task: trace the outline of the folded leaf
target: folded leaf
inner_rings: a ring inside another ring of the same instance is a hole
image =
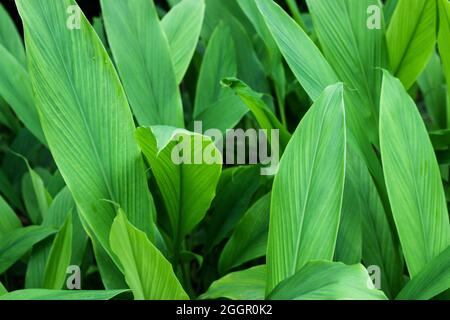
[[[427,64],[434,50],[436,42],[436,34],[437,12],[436,1],[422,0],[399,0],[389,26],[387,33],[387,41],[392,73],[401,80],[407,90],[408,90],[415,82]]]
[[[403,87],[401,83],[385,71],[382,90],[380,118],[380,135],[381,153],[389,198],[393,214],[406,262],[411,278],[416,277],[426,264],[443,251],[450,244],[450,226],[444,191],[437,161],[425,125],[415,104]]]
[[[185,236],[202,220],[211,204],[221,172],[222,164],[222,159],[219,151],[209,137],[183,130],[178,130],[174,128],[158,126],[150,128],[138,128],[136,134],[137,141],[149,163],[161,193],[168,213],[174,245],[178,246]],[[179,157],[182,152],[182,158]]]
[[[167,300],[171,299],[176,300],[184,300],[188,298],[177,278],[173,270],[171,265],[159,251],[148,239],[145,233],[137,229],[128,222],[122,210],[120,210],[111,228],[111,233],[110,240],[112,249],[119,259],[122,265],[127,283],[131,289],[136,300]]]
[[[102,0],[101,2],[107,35],[115,61],[131,106],[139,124],[143,126],[158,125],[168,125],[178,127],[184,127],[183,112],[180,95],[178,90],[168,42],[161,26],[153,0],[141,0],[119,1]]]
[[[203,299],[213,299],[224,298],[232,300],[263,300],[266,280],[266,265],[262,265],[254,267],[245,270],[231,273],[212,283],[206,293],[203,294],[198,298]]]
[[[16,3],[24,24],[30,72],[34,89],[36,102],[42,117],[42,125],[54,159],[72,194],[86,225],[92,232],[92,236],[111,254],[109,246],[109,231],[117,210],[111,202],[118,204],[126,211],[131,222],[143,230],[152,238],[154,207],[147,185],[142,157],[134,138],[134,124],[126,98],[118,77],[108,56],[97,35],[84,15],[80,11],[80,29],[71,30],[67,25],[67,8],[76,4],[73,0],[54,1],[50,0],[38,1],[17,0]]]
[[[332,260],[334,253],[341,211],[344,182],[346,144],[344,105],[343,96],[343,84],[337,84],[326,89],[303,119],[289,143],[281,160],[278,173],[275,178],[272,192],[271,211],[267,257],[268,278],[266,292],[269,293],[280,282],[293,275],[305,265],[309,260]]]
[[[340,263],[334,262],[314,261],[307,264],[294,275],[280,283],[272,292],[267,299],[276,300],[386,300],[385,295],[380,291],[375,289],[366,269],[361,265],[354,265],[350,266]]]

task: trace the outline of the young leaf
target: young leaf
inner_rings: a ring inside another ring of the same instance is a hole
[[[436,42],[436,34],[437,12],[436,1],[422,0],[400,0],[392,17],[387,33],[387,43],[391,66],[392,74],[401,80],[407,90],[415,83],[415,82],[427,64],[434,50]]]
[[[251,260],[265,255],[267,248],[267,242],[270,212],[270,193],[261,198],[251,207],[249,209],[236,227],[232,235],[225,246],[221,254],[219,261],[219,273],[222,274],[231,269]]]
[[[384,75],[381,100],[380,123],[380,135],[381,153],[387,188],[395,222],[399,235],[403,251],[411,278],[415,277],[425,266],[429,262],[446,248],[450,242],[450,227],[445,197],[438,164],[425,126],[418,110],[414,102],[407,93],[400,82],[386,71]]]
[[[380,291],[375,289],[366,269],[361,265],[348,266],[344,264],[336,262],[315,261],[307,264],[294,275],[280,283],[272,292],[267,299],[276,300],[386,300],[385,295]]]
[[[266,292],[271,292],[274,287],[283,280],[293,275],[310,260],[322,259],[329,260],[333,258],[340,217],[344,182],[346,143],[344,106],[343,95],[343,84],[339,84],[328,87],[303,119],[293,136],[285,151],[280,163],[279,171],[275,179],[272,192],[271,215],[267,255],[268,278]]]
[[[138,128],[136,134],[137,140],[143,152],[149,163],[163,197],[169,217],[172,234],[175,246],[178,246],[183,239],[204,217],[215,195],[215,190],[221,173],[222,161],[220,153],[210,138],[183,130],[177,130],[173,127]],[[183,160],[178,158],[183,152]],[[188,162],[176,164],[181,160]]]
[[[232,300],[264,300],[264,292],[266,281],[266,265],[261,265],[254,267],[245,270],[231,273],[212,283],[206,293],[203,294],[198,298],[203,299],[215,299],[224,298]]]
[[[72,219],[72,214],[68,214],[66,220],[54,239],[53,244],[50,250],[45,269],[43,279],[43,283],[42,287],[46,289],[52,289],[57,290],[62,289],[66,278],[66,270],[70,263],[72,251],[72,236],[73,232]]]
[[[80,29],[73,30],[67,27],[67,7],[76,5],[73,0],[34,2],[36,1],[17,0],[16,3],[23,21],[26,37],[26,44],[30,70],[36,101],[42,117],[42,125],[54,159],[71,192],[83,218],[93,237],[111,254],[109,246],[109,232],[116,210],[111,201],[121,206],[126,211],[131,222],[143,230],[152,238],[153,234],[152,216],[155,210],[147,185],[142,158],[134,138],[134,126],[132,116],[123,90],[118,77],[104,48],[85,16],[80,11]]]
[[[187,295],[176,277],[171,265],[159,251],[148,239],[145,233],[137,229],[128,222],[122,210],[120,210],[111,228],[111,233],[110,240],[112,249],[119,259],[123,268],[126,280],[133,293],[136,300],[165,300],[169,299],[180,300],[188,299]]]
[[[409,281],[396,298],[402,300],[425,300],[430,299],[450,288],[450,247],[447,247],[442,253],[427,263],[417,276]]]
[[[196,48],[203,22],[205,7],[204,0],[184,0],[176,5],[165,15],[161,21],[162,27],[167,37],[170,48],[171,55],[177,83],[180,84],[188,68]]]
[[[107,35],[115,61],[131,106],[139,124],[143,126],[158,125],[165,125],[184,128],[183,110],[167,39],[162,29],[153,0],[112,1],[108,0],[102,0],[101,2]]]

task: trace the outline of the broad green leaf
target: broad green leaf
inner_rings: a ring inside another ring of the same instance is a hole
[[[386,25],[389,25],[394,12],[399,0],[388,0],[386,1],[385,2],[383,8],[384,17],[386,22]]]
[[[163,18],[161,21],[162,27],[167,37],[170,48],[171,55],[176,78],[178,85],[182,80],[187,70],[196,48],[203,22],[205,7],[204,0],[183,0],[172,8]]]
[[[275,179],[272,192],[271,211],[267,256],[268,278],[266,292],[268,293],[281,281],[293,275],[310,260],[329,260],[333,258],[341,211],[344,182],[346,139],[345,117],[343,95],[343,84],[337,84],[326,89],[303,119],[289,143],[281,160],[278,173]]]
[[[260,168],[257,166],[246,166],[242,167],[231,168],[224,171],[217,188],[217,196],[213,203],[211,217],[208,221],[205,227],[206,232],[205,251],[208,252],[221,241],[230,234],[247,210],[252,199],[260,183]]]
[[[128,98],[131,106],[139,124],[143,126],[158,125],[168,125],[176,127],[184,127],[183,112],[180,94],[178,89],[168,41],[161,26],[153,0],[140,0],[118,1],[102,0],[101,2],[106,31],[111,49]]]
[[[67,7],[76,4],[73,0],[54,1],[48,0],[38,2],[22,0],[16,0],[24,25],[29,66],[37,105],[42,117],[42,125],[54,159],[72,194],[86,225],[91,231],[91,235],[110,255],[109,238],[110,227],[117,211],[111,201],[126,210],[129,220],[153,238],[153,227],[152,219],[155,209],[147,185],[142,157],[134,138],[134,126],[132,116],[123,90],[118,77],[106,52],[95,32],[81,11],[80,14],[80,30],[72,30],[66,26],[67,18]]]
[[[28,227],[16,229],[0,235],[0,275],[17,261],[38,242],[55,233],[56,229],[38,226],[30,226]]]
[[[450,46],[447,44],[450,43],[450,2],[443,0],[438,0],[439,16],[439,25],[438,42],[439,50],[443,65],[444,69],[444,73],[447,80],[447,87],[448,93],[447,97],[448,101],[447,110],[447,128],[450,124]]]
[[[425,125],[415,104],[403,87],[400,81],[394,78],[386,71],[384,75],[381,100],[380,123],[380,131],[381,153],[389,198],[406,262],[411,278],[415,277],[425,266],[429,262],[446,248],[450,242],[450,228],[448,214],[442,182],[438,165]]]
[[[71,261],[72,247],[72,236],[73,232],[72,215],[68,213],[66,220],[54,239],[53,244],[50,250],[45,269],[43,279],[43,288],[57,290],[62,289],[66,278],[66,271]]]
[[[0,196],[0,234],[3,234],[8,232],[22,227],[22,224],[20,220],[16,214],[13,210],[1,195]]]
[[[424,71],[418,79],[418,83],[425,100],[425,105],[432,122],[432,128],[437,129],[445,129],[447,126],[447,94],[444,75],[442,69],[441,60],[438,54],[434,52],[427,66]]]
[[[266,130],[277,129],[279,130],[281,147],[284,149],[288,143],[291,137],[291,135],[275,116],[263,99],[263,94],[255,92],[240,80],[232,78],[227,78],[222,80],[223,85],[232,89],[253,114],[258,122],[261,128]]]
[[[11,107],[17,116],[25,125],[41,142],[45,143],[45,138],[40,123],[38,112],[37,112],[33,96],[33,92],[30,78],[24,66],[4,47],[0,43],[0,94],[3,98]]]
[[[0,3],[0,45],[1,45],[14,56],[17,61],[24,66],[26,65],[26,60],[24,46],[21,38],[15,24],[3,6]]]
[[[437,12],[436,1],[422,0],[399,0],[387,31],[387,45],[390,59],[392,74],[401,80],[406,89],[409,89],[416,81],[418,77],[426,66],[434,50],[436,42],[436,36]]]
[[[264,256],[266,252],[270,212],[270,193],[261,198],[249,209],[236,227],[232,235],[225,246],[220,256],[219,263],[219,273],[224,274],[229,270],[253,259]]]
[[[224,129],[234,127],[248,110],[229,88],[222,87],[220,82],[223,78],[237,76],[237,70],[236,51],[233,38],[229,27],[222,23],[217,26],[207,46],[200,71],[197,85],[194,112],[194,118],[198,121],[204,121],[203,126],[205,129],[214,128],[209,118],[219,119],[224,124],[220,127]]]
[[[320,51],[313,42],[296,22],[288,16],[288,14],[272,0],[256,0],[258,7],[262,14],[266,23],[286,61],[302,86],[314,102],[322,92],[324,88],[339,81],[339,80],[331,67],[325,59]]]
[[[222,159],[219,151],[209,137],[183,130],[178,130],[171,127],[154,127],[150,128],[138,128],[136,134],[137,140],[145,156],[149,163],[163,198],[166,209],[168,213],[174,244],[176,247],[192,229],[203,219],[214,197],[217,184],[221,173]]]
[[[231,273],[213,282],[207,291],[198,298],[202,299],[215,299],[224,298],[232,300],[263,300],[266,281],[266,265],[262,265],[241,271]]]
[[[450,288],[450,247],[448,247],[443,252],[433,259],[429,261],[416,277],[409,281],[399,294],[396,299],[407,300],[425,300],[430,299]]]
[[[381,86],[382,74],[381,68],[387,68],[386,42],[385,37],[384,21],[379,21],[379,25],[370,26],[370,22],[367,14],[368,8],[375,6],[381,10],[381,2],[377,0],[337,0],[333,1],[323,0],[308,0],[307,3],[313,19],[315,29],[325,56],[340,78],[344,82],[352,89],[357,90],[357,95],[361,102],[358,108],[368,108],[373,115],[378,115],[379,95]],[[383,20],[382,15],[379,19]]]
[[[120,210],[112,226],[110,239],[111,243],[111,247],[119,259],[122,265],[127,283],[131,289],[136,300],[166,300],[170,299],[179,300],[184,300],[189,298],[176,277],[171,265],[159,251],[148,239],[145,233],[137,229],[128,222],[122,210]]]
[[[271,293],[267,298],[273,300],[386,300],[385,295],[380,291],[375,289],[366,269],[361,265],[354,265],[350,266],[337,262],[314,261],[307,264],[294,275],[280,283]]]
[[[0,300],[109,300],[119,296],[130,291],[128,290],[59,290],[37,289],[27,289],[21,290],[13,291],[4,295],[0,296]]]

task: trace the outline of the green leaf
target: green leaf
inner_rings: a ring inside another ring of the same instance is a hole
[[[23,176],[22,181],[22,191],[24,199],[25,206],[29,217],[34,224],[40,224],[45,217],[47,213],[49,207],[52,201],[52,199],[45,187],[42,179],[29,165],[27,160],[25,159],[28,168],[28,172]]]
[[[270,193],[259,199],[245,214],[235,229],[232,235],[225,246],[220,256],[219,263],[219,273],[222,274],[231,269],[256,258],[264,256],[266,252],[270,212]]]
[[[387,44],[390,60],[392,73],[401,80],[406,89],[409,89],[416,81],[418,77],[426,66],[434,50],[436,42],[436,36],[437,12],[436,1],[422,0],[399,0],[387,31]]]
[[[7,292],[8,294],[8,292],[1,282],[0,283],[0,297],[6,294]]]
[[[68,214],[65,222],[57,234],[51,247],[47,261],[43,278],[43,288],[58,290],[63,288],[66,277],[66,272],[71,260],[72,248],[72,235],[73,231],[72,220],[72,215]]]
[[[0,235],[0,275],[4,272],[18,260],[38,242],[55,233],[57,230],[51,228],[36,226],[30,226],[28,227],[16,229]]]
[[[183,112],[180,94],[178,89],[168,41],[161,26],[153,0],[112,1],[108,0],[102,0],[101,2],[107,35],[115,61],[131,106],[139,124],[143,126],[158,125],[168,125],[176,127],[184,127]]]
[[[450,129],[446,129],[442,130],[438,130],[430,132],[429,131],[429,136],[435,150],[445,150],[449,148],[450,146]]]
[[[340,81],[331,67],[325,59],[320,51],[299,25],[294,20],[289,17],[287,13],[272,0],[256,0],[259,9],[280,50],[294,74],[310,97],[315,101],[326,87]]]
[[[387,60],[384,21],[380,21],[379,29],[372,29],[368,27],[369,22],[367,11],[371,6],[376,6],[381,10],[381,2],[377,0],[337,0],[333,1],[323,0],[308,0],[307,3],[313,19],[315,30],[319,39],[326,58],[342,81],[346,83],[348,87],[356,90],[360,101],[359,108],[366,108],[374,115],[378,115],[379,95],[381,87],[382,75],[381,68],[387,67]]]
[[[439,51],[442,61],[444,69],[444,73],[447,81],[447,88],[448,92],[447,99],[447,128],[450,124],[450,48],[447,43],[450,43],[450,2],[443,0],[438,0],[439,16],[439,26],[438,41]]]
[[[16,214],[6,201],[4,199],[0,194],[0,234],[3,234],[8,232],[22,227],[22,224],[20,220]]]
[[[224,298],[232,300],[264,300],[264,293],[266,281],[266,265],[260,265],[246,270],[235,272],[229,274],[212,283],[207,292],[201,295],[198,299],[215,299]]]
[[[252,198],[260,184],[260,168],[257,166],[247,166],[228,169],[223,172],[221,179],[217,188],[217,196],[213,203],[211,217],[208,221],[205,227],[206,232],[205,251],[210,252],[212,248],[229,235],[235,227],[248,208]]]
[[[86,225],[90,230],[93,237],[111,254],[109,246],[109,231],[117,210],[111,202],[118,204],[126,211],[131,222],[143,230],[152,238],[153,228],[152,217],[155,211],[147,185],[142,158],[134,138],[134,126],[132,116],[123,90],[118,77],[106,52],[98,37],[84,15],[80,12],[80,30],[72,30],[66,27],[68,6],[75,5],[73,0],[33,2],[18,0],[16,2],[24,24],[29,65],[36,101],[42,117],[42,125],[55,161],[72,194]]]
[[[0,296],[0,300],[109,300],[119,296],[130,291],[128,290],[59,290],[37,289],[27,289],[21,290],[13,291],[2,296]]]
[[[33,92],[30,78],[24,66],[4,47],[0,43],[0,94],[3,98],[11,107],[17,116],[34,135],[43,143],[46,141],[43,133],[33,97]]]
[[[351,210],[352,214],[356,212],[360,215],[361,230],[362,234],[362,258],[366,266],[378,266],[382,275],[381,280],[381,289],[386,293],[388,297],[392,298],[396,295],[403,284],[403,264],[397,244],[394,240],[396,236],[395,231],[391,229],[383,204],[374,181],[363,159],[363,156],[349,142],[347,152],[346,183],[344,191],[344,197],[343,216]],[[339,250],[339,235],[336,253]],[[341,244],[353,246],[353,243],[345,243]],[[350,134],[348,138],[348,141],[352,140]],[[347,232],[352,233],[351,228]],[[350,203],[345,205],[346,200]],[[351,240],[351,234],[348,239]]]
[[[1,45],[14,56],[17,61],[24,66],[26,65],[26,61],[25,52],[21,37],[16,27],[16,25],[7,12],[4,7],[0,3],[0,45]]]
[[[219,127],[209,120],[218,118],[222,124],[219,128],[224,129],[233,128],[248,111],[239,98],[235,96],[232,90],[222,87],[220,82],[223,78],[237,76],[237,70],[236,51],[234,41],[229,27],[221,22],[217,27],[212,35],[207,47],[201,67],[197,84],[194,112],[194,118],[198,121],[203,121],[203,127],[206,129]]]
[[[450,288],[450,247],[448,247],[443,252],[433,259],[429,261],[416,277],[409,281],[399,294],[396,299],[405,300],[425,300],[430,299]]]
[[[179,300],[184,300],[188,298],[177,278],[170,264],[153,244],[148,239],[144,232],[137,229],[128,222],[122,210],[120,210],[112,226],[110,239],[111,243],[111,247],[119,259],[124,270],[125,278],[134,295],[135,300],[166,300],[170,299]]]
[[[414,102],[407,93],[400,82],[385,71],[382,90],[380,120],[380,133],[381,153],[387,188],[396,226],[410,275],[413,279],[424,267],[427,263],[440,253],[450,244],[450,227],[445,197],[438,164],[425,126],[418,110]]]
[[[138,128],[136,134],[137,141],[149,163],[163,198],[166,209],[168,213],[172,234],[175,246],[203,219],[214,197],[217,184],[221,173],[222,159],[219,151],[209,137],[183,130],[178,130],[174,128],[161,126],[149,128]],[[179,159],[181,152],[183,156]]]
[[[289,143],[281,160],[278,173],[275,179],[272,192],[271,214],[267,255],[268,278],[266,292],[268,293],[281,281],[293,275],[310,260],[324,259],[329,261],[333,258],[340,217],[344,183],[346,134],[343,95],[343,84],[339,84],[328,87],[303,119]]]
[[[196,48],[203,22],[205,7],[204,0],[183,0],[173,7],[163,18],[161,22],[162,26],[167,38],[170,48],[173,65],[175,72],[177,83],[180,84],[188,68]]]
[[[314,261],[307,264],[294,275],[280,283],[272,292],[267,299],[276,300],[386,300],[385,295],[380,291],[375,289],[366,269],[361,265],[354,265],[350,266],[336,262]]]
[[[427,66],[424,71],[418,79],[419,86],[424,96],[426,109],[427,109],[428,113],[432,120],[432,127],[436,129],[445,129],[447,126],[447,95],[444,75],[442,69],[441,60],[438,54],[434,52]]]
[[[250,88],[243,82],[234,78],[227,78],[222,80],[222,85],[223,85],[232,89],[253,114],[258,122],[261,128],[266,130],[277,129],[279,130],[281,147],[284,149],[288,143],[291,137],[291,135],[276,117],[263,100],[263,94],[257,93]]]

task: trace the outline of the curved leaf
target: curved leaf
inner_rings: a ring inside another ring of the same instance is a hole
[[[407,90],[413,85],[427,64],[434,50],[436,42],[436,36],[437,12],[436,1],[422,0],[399,0],[389,26],[387,33],[387,41],[392,73],[401,80]]]
[[[244,270],[232,273],[229,274],[212,283],[206,293],[203,294],[198,298],[203,299],[213,299],[224,298],[232,300],[264,300],[264,292],[266,280],[266,265],[261,265]]]
[[[159,251],[148,239],[144,232],[137,229],[128,222],[122,210],[120,210],[111,228],[111,235],[110,237],[111,247],[121,262],[124,272],[126,280],[133,293],[136,300],[167,300],[169,299],[180,300],[189,299],[178,280],[170,264]]]
[[[268,277],[267,292],[271,291],[279,282],[293,275],[310,260],[324,259],[329,261],[333,258],[340,217],[344,183],[345,159],[346,148],[345,117],[343,97],[343,84],[339,84],[328,87],[303,119],[289,143],[281,160],[279,170],[273,185],[267,257]]]
[[[268,297],[268,299],[275,300],[386,300],[385,295],[380,291],[375,289],[366,269],[361,265],[348,266],[344,264],[335,262],[313,261],[306,265],[292,277],[286,279],[277,286]]]
[[[413,278],[423,269],[425,265],[446,248],[450,242],[450,226],[444,191],[437,161],[424,123],[414,102],[407,93],[400,82],[385,71],[382,90],[380,118],[380,133],[381,153],[387,188],[394,218],[410,275]]]
[[[126,289],[124,290],[59,290],[37,289],[27,289],[21,290],[13,291],[2,296],[0,296],[0,300],[109,300],[126,293],[130,291]]]
[[[0,194],[0,234],[3,234],[9,231],[23,227],[22,226],[22,224],[20,220],[16,214],[8,204],[3,198]]]
[[[203,22],[205,7],[204,0],[183,0],[172,8],[163,18],[161,21],[162,27],[167,37],[170,48],[172,60],[178,85],[182,80],[188,68],[196,48]]]
[[[221,254],[219,261],[219,272],[222,274],[229,270],[253,259],[264,256],[266,252],[270,212],[270,194],[267,194],[259,199],[252,207],[250,207],[235,229],[233,234],[228,241]]]

